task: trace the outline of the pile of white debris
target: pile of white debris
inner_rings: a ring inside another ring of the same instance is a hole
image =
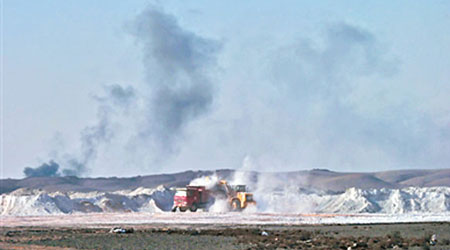
[[[155,189],[141,188],[133,190],[125,190],[114,192],[47,192],[40,190],[35,190],[19,189],[7,194],[0,195],[0,215],[20,215],[24,216],[29,215],[68,214],[99,212],[157,212],[170,210],[173,202],[173,192],[162,186]]]
[[[389,189],[385,188],[364,190],[355,188],[349,188],[344,192],[335,194],[320,192],[303,192],[287,191],[267,193],[259,192],[255,192],[255,198],[259,203],[259,210],[267,212],[322,213],[334,213],[343,214],[366,213],[401,214],[412,213],[441,213],[450,212],[450,187],[408,187],[400,189]]]
[[[258,204],[255,210],[247,210],[247,212],[294,213],[325,213],[348,214],[372,213],[383,214],[405,214],[450,213],[450,187],[411,187],[399,189],[370,189],[366,190],[351,188],[342,193],[334,193],[306,191],[295,187],[287,187],[276,191],[269,191],[255,190],[254,197]],[[28,190],[20,189],[0,196],[0,215],[19,215],[78,214],[97,212],[143,212],[156,213],[170,211],[173,203],[173,191],[161,186],[155,189],[141,188],[133,190],[125,190],[113,192],[69,192],[65,193],[59,192],[47,192],[40,190]]]

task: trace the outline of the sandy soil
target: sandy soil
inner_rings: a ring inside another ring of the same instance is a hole
[[[422,223],[354,225],[307,225],[297,226],[275,225],[208,225],[204,224],[176,225],[156,225],[152,224],[122,225],[130,233],[122,234],[111,233],[109,228],[105,226],[85,228],[77,227],[0,227],[0,249],[142,249],[450,249],[450,223],[439,222],[437,223]],[[433,233],[437,240],[435,245],[429,243]]]
[[[196,212],[198,213],[102,213],[38,216],[0,216],[0,249],[171,249],[211,249],[211,245],[216,249],[297,249],[301,248],[328,249],[386,249],[392,248],[403,249],[450,249],[450,217],[446,214],[435,215],[415,214],[394,215],[372,214],[292,214],[270,213],[216,213]],[[133,233],[125,234],[110,233],[110,229],[117,226],[132,229]],[[430,236],[437,234],[438,241],[436,246],[430,245]]]
[[[450,222],[450,214],[404,214],[399,215],[377,214],[294,214],[272,213],[208,213],[204,212],[190,213],[192,212],[180,213],[162,212],[160,213],[99,213],[77,214],[54,215],[40,216],[0,216],[1,227],[35,226],[46,226],[63,227],[107,225],[128,224],[171,224],[175,225],[186,224],[210,224],[233,225],[264,225],[268,224],[289,225],[320,224],[345,224],[388,223],[429,222]]]

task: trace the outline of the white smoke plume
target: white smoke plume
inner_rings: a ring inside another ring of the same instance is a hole
[[[208,189],[210,189],[212,188],[219,182],[220,178],[215,174],[214,174],[210,176],[203,176],[195,179],[190,182],[189,185],[196,186],[204,186]]]
[[[242,167],[236,170],[230,182],[235,185],[246,185],[249,192],[253,193],[254,199],[257,203],[256,207],[250,207],[244,211],[249,213],[254,212],[313,212],[316,208],[313,201],[307,199],[312,196],[306,195],[312,193],[305,190],[300,190],[298,181],[303,182],[307,182],[307,178],[302,179],[290,180],[284,175],[279,175],[275,173],[259,173],[255,178],[253,173],[251,172],[261,168],[252,158],[251,156],[247,155],[243,160]]]
[[[196,186],[205,186],[207,190],[208,189],[212,189],[218,184],[221,179],[215,174],[208,176],[203,176],[195,179],[190,182],[189,185]],[[214,203],[209,207],[208,211],[211,212],[216,212],[220,213],[229,211],[229,205],[227,200],[225,199],[221,199],[217,197],[214,197]]]

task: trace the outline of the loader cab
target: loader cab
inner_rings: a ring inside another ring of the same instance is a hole
[[[234,191],[239,192],[246,192],[246,185],[233,185],[232,188]]]

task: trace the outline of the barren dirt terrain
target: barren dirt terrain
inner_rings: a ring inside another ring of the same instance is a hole
[[[299,225],[295,226],[279,225],[244,225],[180,224],[174,225],[160,224],[120,225],[125,229],[130,230],[131,232],[120,234],[110,232],[111,227],[103,225],[91,225],[87,227],[28,227],[1,227],[0,232],[0,249],[7,249],[303,249],[307,248],[314,249],[450,249],[450,223],[438,222],[434,223],[375,224],[331,225]],[[434,233],[437,239],[436,245],[432,246],[429,241]]]
[[[450,222],[447,216],[429,215],[407,215],[355,214],[295,214],[243,213],[230,212],[226,213],[191,212],[179,213],[165,212],[167,213],[102,213],[40,216],[1,216],[0,249],[7,249],[302,249],[306,248],[319,249],[395,249],[450,249]],[[123,233],[111,233],[112,228],[124,229]],[[433,234],[438,242],[433,246],[430,242]]]

